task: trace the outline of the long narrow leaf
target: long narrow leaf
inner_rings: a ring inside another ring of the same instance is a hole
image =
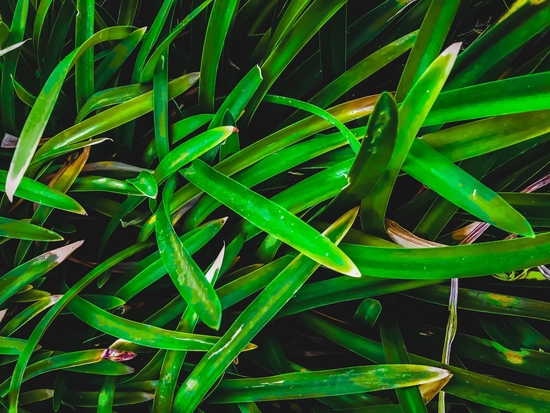
[[[11,200],[23,177],[29,165],[40,140],[58,97],[65,79],[69,71],[79,57],[87,50],[97,44],[104,41],[124,38],[130,33],[130,29],[123,27],[114,27],[99,32],[90,38],[81,46],[68,55],[56,68],[49,78],[37,99],[27,119],[23,128],[14,154],[11,162],[6,184],[6,193],[9,199]]]
[[[180,413],[185,412],[192,412],[217,379],[248,342],[264,327],[320,265],[303,254],[297,256],[241,314],[216,345],[210,350],[196,367],[180,389],[174,401],[173,411]],[[353,223],[357,214],[357,208],[347,213],[328,228],[325,234],[337,243],[341,240]]]
[[[307,256],[328,267],[348,275],[357,276],[357,271],[354,264],[327,238],[284,209],[233,180],[223,175],[199,161],[194,161],[191,167],[187,168],[183,174],[188,180],[260,228],[282,240],[298,250]]]

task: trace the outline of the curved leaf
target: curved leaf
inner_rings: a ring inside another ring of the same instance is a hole
[[[87,324],[96,329],[105,333],[121,339],[149,347],[163,349],[194,351],[205,351],[211,348],[214,343],[218,341],[217,337],[177,332],[167,330],[137,322],[120,317],[103,310],[87,301],[77,296],[72,299],[68,304],[68,308],[74,315]]]
[[[152,93],[152,91],[125,102],[113,108],[108,109],[69,128],[59,133],[53,137],[37,151],[33,159],[33,163],[43,162],[51,158],[53,151],[98,135],[137,118],[153,110]],[[199,73],[190,73],[174,80],[169,83],[169,100],[188,90],[198,79]]]
[[[398,365],[394,364],[358,367],[284,374],[261,378],[224,380],[207,400],[211,403],[227,403],[278,400],[324,397],[339,395],[359,393],[416,386],[441,380],[449,376],[449,371],[440,368],[417,365]],[[191,410],[181,409],[176,412],[188,412]]]
[[[354,264],[327,238],[283,208],[211,168],[203,162],[196,160],[182,173],[189,181],[209,194],[261,229],[275,236],[317,262],[337,271],[348,275],[357,276],[357,271]]]
[[[95,91],[101,91],[104,87],[115,73],[130,55],[140,42],[145,33],[146,28],[139,28],[118,43],[103,60],[94,72],[94,81]]]
[[[452,246],[437,248],[425,248],[401,249],[361,246],[357,245],[343,244],[341,248],[357,265],[363,275],[392,278],[407,279],[443,279],[473,277],[513,271],[542,265],[548,262],[547,248],[550,243],[550,233],[544,233],[532,238],[525,238],[468,245]]]
[[[14,220],[7,218],[0,217],[0,236],[4,237],[8,237],[11,239],[17,239],[35,241],[60,241],[64,238],[55,232],[34,224],[22,221]]]
[[[386,171],[378,182],[375,188],[362,200],[362,224],[364,231],[376,235],[381,235],[385,234],[384,218],[391,193],[399,172],[415,139],[416,135],[449,75],[459,50],[461,44],[454,44],[447,49],[433,62],[416,83],[399,108],[399,117],[397,137],[394,152]]]
[[[221,305],[219,299],[210,283],[206,279],[203,272],[198,266],[177,236],[174,230],[164,207],[164,200],[159,207],[157,214],[156,232],[160,255],[169,274],[180,293],[189,305],[208,327],[218,330],[221,322]]]
[[[201,4],[180,22],[162,42],[162,43],[155,48],[155,50],[145,65],[140,75],[140,83],[145,83],[149,82],[153,79],[154,71],[162,55],[168,48],[181,32],[194,18],[212,2],[212,0],[206,0]],[[144,52],[145,58],[148,57]]]
[[[0,277],[0,304],[3,303],[22,288],[48,272],[62,262],[73,252],[82,245],[83,241],[79,241],[72,244],[53,250],[47,252],[17,267]]]
[[[14,154],[11,162],[6,184],[6,193],[9,199],[11,200],[23,177],[29,165],[44,131],[60,92],[65,79],[69,71],[79,57],[87,50],[97,44],[104,41],[125,38],[130,32],[129,28],[121,27],[114,27],[96,33],[83,44],[68,55],[56,68],[47,81],[37,99],[27,119],[23,128]]]
[[[199,94],[198,99],[201,112],[212,113],[214,110],[214,100],[216,79],[219,63],[227,34],[238,3],[238,0],[214,0],[211,12],[209,18],[204,42],[200,67],[202,74],[199,84]]]
[[[252,339],[275,315],[306,281],[320,265],[301,253],[272,281],[240,315],[220,340],[204,357],[195,368],[180,389],[174,401],[173,412],[192,412],[211,387],[227,367]],[[339,243],[353,223],[357,215],[357,208],[348,212],[327,229],[324,234],[335,242]]]

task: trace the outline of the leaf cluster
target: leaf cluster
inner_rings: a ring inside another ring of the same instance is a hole
[[[550,403],[550,342],[548,336],[549,225],[550,51],[550,0],[529,0],[286,0],[4,0],[0,2],[0,218],[0,412],[286,412],[455,413],[546,412]]]

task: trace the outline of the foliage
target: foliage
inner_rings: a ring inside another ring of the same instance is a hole
[[[550,239],[548,209],[550,113],[550,0],[454,0],[178,0],[7,0],[0,2],[0,132],[4,137],[0,151],[0,412],[220,412],[545,412],[550,402],[550,341],[545,335],[550,312],[547,290]]]

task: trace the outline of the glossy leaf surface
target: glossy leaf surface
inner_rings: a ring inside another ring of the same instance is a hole
[[[291,213],[216,171],[200,161],[195,161],[183,174],[187,179],[229,207],[254,224],[270,233],[302,252],[309,257],[337,271],[353,276],[357,275],[355,265],[329,240],[301,221]],[[272,227],[273,222],[278,224]]]

